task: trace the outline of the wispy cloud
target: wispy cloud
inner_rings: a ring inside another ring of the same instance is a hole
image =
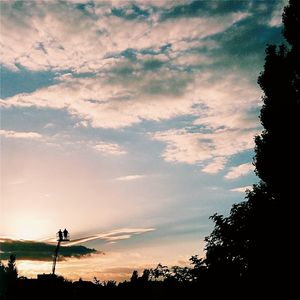
[[[76,239],[68,243],[67,245],[75,245],[93,240],[101,239],[109,242],[114,241],[126,239],[130,239],[132,236],[141,234],[149,232],[156,230],[155,228],[120,228],[122,229],[118,229],[102,233],[97,234],[90,236],[85,237]]]
[[[0,130],[0,136],[4,136],[6,138],[23,139],[41,139],[42,137],[42,135],[36,132],[24,132],[8,130]]]
[[[246,175],[254,170],[254,167],[252,163],[246,163],[238,166],[232,167],[231,166],[230,170],[225,176],[226,179],[236,179],[242,176]]]
[[[183,130],[170,130],[165,132],[155,133],[153,136],[154,139],[167,143],[167,147],[163,154],[164,159],[171,162],[178,162],[191,164],[208,162],[209,160],[213,160],[213,162],[207,164],[204,168],[207,173],[214,173],[220,170],[224,167],[227,158],[231,156],[247,150],[252,149],[254,144],[253,137],[257,131],[231,130],[222,130],[210,133],[198,133],[190,132],[185,129]]]
[[[55,124],[50,122],[48,123],[45,125],[44,124],[44,128],[54,128],[55,126]]]
[[[152,135],[153,139],[161,141],[167,144],[163,157],[166,161],[193,164],[201,164],[205,173],[216,173],[223,169],[229,157],[253,148],[254,144],[254,137],[259,131],[259,127],[258,120],[255,114],[251,112],[251,108],[258,106],[259,96],[258,91],[245,80],[240,80],[235,75],[230,75],[225,79],[218,78],[212,83],[208,83],[211,78],[211,74],[206,74],[207,78],[201,76],[195,81],[193,93],[200,95],[193,113],[197,117],[190,126],[180,129],[157,132]]]
[[[17,95],[1,101],[1,105],[5,108],[10,108],[16,106],[25,108],[33,106],[57,109],[67,109],[69,113],[83,120],[77,124],[89,125],[93,127],[112,128],[121,128],[148,120],[158,121],[170,119],[180,116],[192,116],[191,126],[181,129],[172,129],[152,134],[153,139],[167,143],[163,156],[166,161],[180,162],[191,164],[199,163],[204,164],[203,171],[207,173],[216,173],[223,169],[229,156],[254,148],[253,138],[259,130],[258,118],[251,111],[252,107],[257,107],[259,102],[259,93],[246,79],[238,79],[236,75],[230,74],[224,79],[217,77],[211,72],[204,72],[191,78],[190,75],[176,71],[160,71],[161,80],[157,80],[157,72],[143,72],[139,74],[139,80],[123,82],[118,74],[117,82],[112,85],[101,77],[87,78],[71,78],[59,84],[38,90],[30,94]],[[117,144],[100,141],[92,146],[97,151],[105,154],[120,155],[126,154],[126,150]],[[98,92],[100,86],[101,93]]]
[[[136,175],[130,175],[119,177],[118,177],[114,180],[121,181],[132,181],[144,178],[146,176],[144,175],[134,174]]]
[[[268,24],[272,27],[278,27],[282,25],[282,8],[283,4],[287,4],[287,0],[279,0],[281,1],[277,1],[275,8],[272,13]]]
[[[107,241],[112,242],[118,241],[121,240],[130,239],[131,237],[132,236],[128,234],[124,234],[124,235],[113,236],[109,237],[110,236],[106,237],[106,239]]]
[[[98,142],[97,144],[93,146],[93,150],[94,149],[98,152],[109,155],[117,155],[115,156],[123,155],[127,153],[121,146],[115,143]]]
[[[240,187],[231,189],[230,191],[235,192],[243,193],[247,190],[251,190],[252,188],[252,186],[243,186],[245,187]]]
[[[226,165],[227,159],[224,157],[215,157],[212,162],[205,166],[202,170],[203,172],[208,173],[214,174],[217,173],[223,169],[224,169],[225,163]]]
[[[192,105],[196,102],[192,93],[183,97],[191,79],[189,75],[174,71],[170,72],[166,70],[161,72],[159,76],[154,72],[146,73],[140,72],[134,75],[130,81],[124,81],[124,74],[119,74],[113,79],[115,83],[112,84],[101,77],[89,78],[71,78],[61,83],[45,88],[40,89],[32,93],[19,94],[1,101],[1,106],[8,109],[14,107],[33,107],[59,109],[67,109],[70,115],[73,115],[84,121],[93,127],[104,128],[121,128],[142,122],[144,120],[152,120],[156,121],[175,117],[179,115],[191,114],[193,112]]]

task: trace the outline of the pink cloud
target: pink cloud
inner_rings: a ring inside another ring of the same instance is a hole
[[[230,170],[225,176],[226,179],[235,179],[240,177],[246,175],[254,170],[254,167],[252,163],[246,163],[235,167],[231,167]]]
[[[40,134],[36,132],[24,132],[8,130],[0,130],[0,136],[4,136],[6,138],[23,139],[41,139],[43,136]]]

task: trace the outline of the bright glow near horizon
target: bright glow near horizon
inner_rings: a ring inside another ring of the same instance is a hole
[[[93,280],[94,276],[102,281],[109,280],[113,278],[118,281],[128,280],[135,269],[141,272],[145,268],[154,268],[159,263],[170,266],[175,265],[185,266],[189,264],[190,253],[191,249],[195,251],[202,248],[204,243],[189,241],[180,245],[171,243],[160,246],[136,247],[133,249],[120,251],[112,249],[108,252],[104,254],[95,254],[86,258],[74,258],[63,260],[59,260],[57,264],[57,273],[71,280],[77,280],[81,278],[84,280]],[[52,267],[52,262],[22,260],[18,262],[18,269],[21,276],[35,277],[39,274],[45,273],[49,273]],[[204,253],[199,252],[200,256]]]
[[[216,212],[227,214],[233,203],[243,200],[243,191],[257,181],[251,163],[253,155],[253,138],[261,129],[258,118],[261,93],[256,83],[257,77],[263,65],[265,44],[281,42],[281,12],[285,1],[158,1],[67,1],[0,1],[1,83],[1,148],[0,235],[17,239],[40,240],[54,238],[59,228],[68,228],[73,240],[98,235],[98,239],[85,239],[84,245],[104,251],[108,255],[68,260],[59,263],[58,270],[71,278],[93,278],[92,274],[99,274],[100,279],[126,278],[132,269],[155,265],[160,262],[167,264],[185,263],[192,254],[203,254],[204,237],[210,233],[213,225],[208,217]],[[22,275],[32,275],[49,270],[49,262],[20,261],[18,266]],[[110,233],[118,232],[117,237]]]

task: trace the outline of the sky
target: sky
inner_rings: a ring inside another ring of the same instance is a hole
[[[159,263],[172,265],[185,264],[193,254],[204,255],[204,239],[212,230],[213,224],[209,217],[215,213],[228,214],[232,204],[244,200],[245,190],[258,181],[252,163],[254,152],[254,136],[260,132],[259,114],[262,95],[256,79],[263,68],[266,44],[282,42],[281,13],[286,1],[192,1],[188,0],[168,1],[83,1],[79,0],[57,1],[0,1],[1,80],[1,180],[0,235],[2,239],[52,242],[58,229],[68,228],[71,236],[70,245],[83,245],[99,252],[80,258],[68,258],[58,263],[57,272],[69,278],[93,278],[122,280],[129,277],[133,269],[155,266]],[[18,260],[19,273],[28,276],[51,271],[51,262],[36,260]]]

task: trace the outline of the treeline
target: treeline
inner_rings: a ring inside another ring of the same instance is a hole
[[[70,299],[74,300],[85,299],[102,299],[106,297],[110,299],[181,299],[184,297],[192,297],[198,295],[203,297],[210,295],[214,297],[229,295],[233,296],[231,282],[232,278],[219,280],[221,277],[217,274],[212,273],[207,266],[204,259],[199,258],[197,255],[190,257],[191,266],[187,267],[174,266],[170,268],[159,263],[156,268],[150,269],[146,269],[139,275],[137,271],[133,271],[130,280],[118,283],[114,280],[102,281],[94,277],[93,281],[85,281],[80,279],[73,282],[62,277],[50,274],[45,274],[39,275],[37,279],[29,279],[25,277],[18,277],[16,265],[15,256],[12,255],[6,267],[1,263],[0,275],[1,281],[0,299],[6,300],[25,299]],[[241,281],[235,283],[241,287],[245,284]],[[214,288],[218,285],[218,289]]]

